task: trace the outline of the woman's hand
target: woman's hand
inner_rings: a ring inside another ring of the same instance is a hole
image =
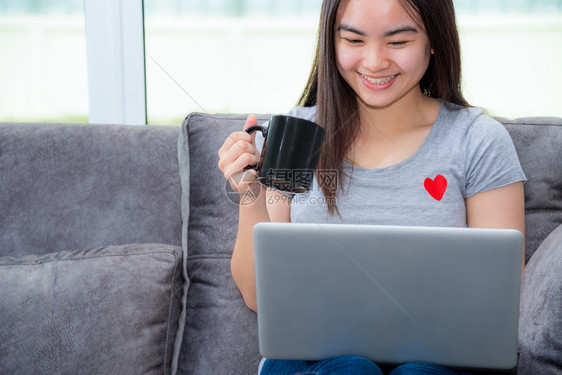
[[[243,131],[231,133],[218,152],[219,158],[218,168],[223,172],[224,176],[229,182],[233,190],[242,194],[258,184],[256,180],[257,175],[257,171],[252,169],[245,171],[244,168],[248,166],[257,164],[260,159],[260,154],[256,146],[255,139],[255,132],[251,135]],[[249,115],[246,122],[244,130],[251,126],[257,125],[257,118],[253,115]]]

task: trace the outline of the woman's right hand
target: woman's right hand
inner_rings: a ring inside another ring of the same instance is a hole
[[[258,184],[257,179],[257,171],[252,169],[244,170],[245,167],[257,164],[260,159],[260,154],[256,146],[255,139],[256,131],[251,135],[244,131],[231,133],[226,140],[218,152],[219,158],[218,166],[230,184],[232,189],[240,193],[244,193]],[[249,115],[245,124],[244,130],[251,126],[257,125],[257,118],[253,115]]]

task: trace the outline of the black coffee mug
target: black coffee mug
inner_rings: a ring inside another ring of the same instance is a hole
[[[250,134],[257,130],[261,131],[264,137],[264,143],[259,163],[253,166],[248,166],[244,170],[253,169],[258,171],[257,179],[262,185],[286,192],[299,194],[308,192],[310,188],[318,162],[325,130],[316,123],[304,119],[283,115],[275,115],[270,118],[268,127],[258,125],[250,127],[244,131]]]

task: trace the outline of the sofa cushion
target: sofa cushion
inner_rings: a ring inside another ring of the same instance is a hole
[[[520,346],[520,356],[518,370],[518,375],[531,375],[538,374],[545,375],[562,373],[562,224],[556,230],[551,233],[541,245],[527,265],[522,279],[520,327],[519,334]]]
[[[0,123],[0,256],[12,256],[19,257],[30,254],[43,254],[96,247],[134,243],[162,243],[181,246],[181,219],[180,202],[181,190],[176,149],[179,127],[167,126],[130,126],[75,124],[41,124]]]
[[[506,127],[512,138],[522,166],[528,180],[525,184],[526,256],[527,262],[545,238],[562,223],[562,118],[554,118],[542,117],[540,118],[525,118],[514,120],[499,119]]]
[[[183,281],[181,248],[168,245],[143,244],[105,247],[73,252],[59,252],[41,256],[11,257],[0,258],[0,374],[170,374],[175,337],[179,322]]]
[[[179,374],[255,374],[260,360],[258,347],[256,314],[247,308],[239,291],[233,281],[230,270],[230,260],[237,234],[238,220],[238,207],[227,194],[227,182],[218,167],[218,151],[229,134],[243,129],[246,117],[241,115],[229,116],[212,116],[192,113],[183,123],[178,147],[182,185],[182,209],[185,250],[188,254],[186,265],[190,283],[187,299],[188,316],[179,361]],[[267,117],[258,116],[258,121],[266,121]]]

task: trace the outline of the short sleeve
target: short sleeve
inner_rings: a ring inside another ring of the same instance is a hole
[[[512,140],[508,132],[502,124],[488,116],[481,114],[470,125],[467,129],[465,137],[465,199],[478,193],[508,185],[520,181],[527,181],[522,169]]]

